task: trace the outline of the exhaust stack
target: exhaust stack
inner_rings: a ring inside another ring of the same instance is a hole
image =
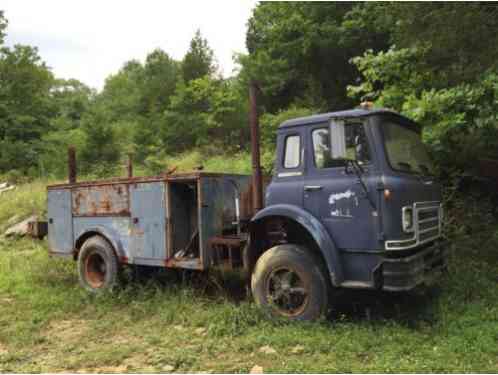
[[[255,81],[251,80],[249,88],[249,121],[251,132],[251,146],[252,168],[252,180],[253,202],[254,214],[263,208],[262,185],[262,177],[260,161],[260,147],[259,124],[257,108],[257,92],[258,88]]]

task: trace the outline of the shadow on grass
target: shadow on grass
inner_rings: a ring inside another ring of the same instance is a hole
[[[417,328],[421,324],[430,326],[437,323],[438,317],[438,299],[441,293],[441,289],[437,286],[430,287],[422,287],[409,292],[391,293],[378,291],[362,290],[344,290],[337,293],[337,298],[335,299],[329,315],[329,320],[346,319],[357,321],[362,320],[376,322],[390,320],[411,328]]]
[[[437,323],[438,299],[442,290],[437,286],[423,287],[410,292],[393,293],[365,290],[336,290],[331,297],[332,301],[327,320],[332,323],[345,320],[352,321],[381,322],[388,320],[398,323],[410,328],[417,328],[421,324],[430,326]],[[161,269],[150,267],[140,267],[135,269],[129,274],[125,284],[129,287],[143,290],[148,285],[153,285],[162,289],[188,287],[197,295],[206,298],[216,300],[222,299],[235,305],[250,299],[250,293],[243,277],[236,273],[203,272],[179,270]]]

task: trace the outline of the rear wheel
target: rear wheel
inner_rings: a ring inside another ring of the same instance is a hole
[[[81,249],[78,259],[78,271],[80,284],[87,290],[91,292],[96,292],[111,289],[117,284],[119,268],[118,260],[113,248],[106,239],[100,236],[94,236],[85,241]]]
[[[274,247],[264,253],[258,260],[252,275],[251,284],[252,293],[256,302],[271,314],[288,318],[292,320],[314,320],[324,314],[328,305],[328,285],[319,262],[311,253],[301,246],[287,244]]]

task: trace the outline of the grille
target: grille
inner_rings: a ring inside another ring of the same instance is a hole
[[[442,210],[440,202],[417,202],[413,204],[414,224],[414,236],[407,240],[400,240],[386,241],[386,250],[402,250],[412,248],[437,239],[441,234],[441,220]]]

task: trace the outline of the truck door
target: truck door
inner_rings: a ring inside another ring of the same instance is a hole
[[[330,143],[329,124],[323,124],[312,127],[308,136],[308,158],[309,163],[303,189],[305,209],[319,219],[329,232],[338,248],[345,249],[370,249],[375,238],[374,224],[375,220],[372,206],[360,182],[359,177],[351,168],[346,168],[345,161],[332,158],[331,153],[331,147],[334,147],[335,142]],[[364,170],[360,177],[368,185],[371,179],[369,178],[371,161],[369,148],[363,123],[345,125],[346,153],[348,158],[355,159],[360,163]]]
[[[166,211],[164,182],[153,182],[139,183],[130,185],[131,237],[131,254],[134,259],[134,263],[148,265],[163,265],[166,258]]]

